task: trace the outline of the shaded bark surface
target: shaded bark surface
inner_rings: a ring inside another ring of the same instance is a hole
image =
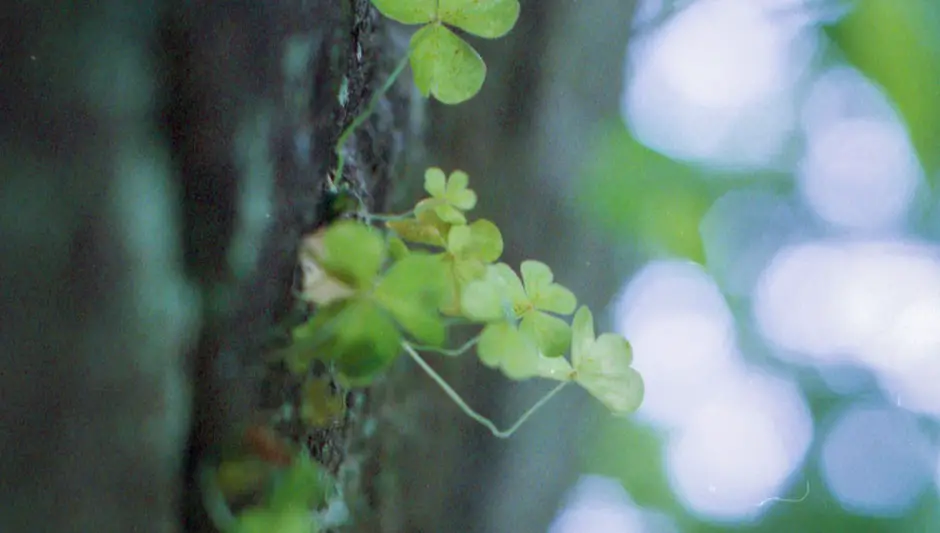
[[[378,18],[366,0],[289,0],[274,2],[34,2],[13,4],[0,14],[0,92],[0,295],[0,346],[4,357],[0,380],[5,407],[0,423],[0,531],[209,531],[194,480],[195,468],[216,450],[226,430],[246,420],[279,390],[262,397],[262,353],[279,324],[292,317],[297,243],[301,235],[326,221],[325,178],[335,163],[332,147],[343,128],[359,113],[400,56],[400,38]],[[372,210],[384,210],[391,186],[404,167],[403,148],[415,135],[410,92],[395,89],[350,142],[346,177]],[[370,447],[357,436],[370,411],[366,396],[358,418],[331,432],[307,435],[337,472],[353,439],[366,455]]]

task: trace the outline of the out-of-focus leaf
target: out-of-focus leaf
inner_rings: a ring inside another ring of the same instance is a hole
[[[332,482],[326,472],[305,453],[299,456],[288,469],[281,474],[277,483],[268,498],[268,509],[280,511],[299,510],[310,511],[325,504],[333,487]]]
[[[690,167],[666,157],[642,145],[634,139],[620,121],[616,120],[602,129],[587,160],[588,166],[578,186],[577,203],[590,220],[622,239],[631,242],[638,241],[651,252],[663,252],[688,258],[698,262],[704,262],[704,250],[698,227],[700,221],[719,194],[714,185],[703,182]]]

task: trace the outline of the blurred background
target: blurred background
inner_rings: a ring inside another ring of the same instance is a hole
[[[567,391],[509,441],[499,442],[446,406],[447,428],[433,446],[415,450],[417,462],[441,477],[416,476],[413,495],[453,521],[481,532],[547,531],[551,533],[792,532],[940,532],[940,431],[940,78],[940,3],[935,0],[524,0],[520,23],[506,39],[477,44],[490,69],[482,94],[460,107],[431,106],[428,163],[467,170],[481,198],[478,215],[494,219],[504,230],[509,264],[540,258],[599,315],[599,329],[621,331],[632,343],[636,366],[646,380],[646,398],[635,418],[613,419],[579,391]],[[542,382],[507,386],[499,375],[466,359],[443,369],[480,410],[508,423],[550,387]],[[427,394],[446,402],[429,384]]]

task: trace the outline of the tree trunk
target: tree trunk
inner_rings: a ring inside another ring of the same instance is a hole
[[[300,0],[269,2],[112,2],[21,2],[3,10],[0,21],[4,42],[0,51],[2,206],[0,210],[0,290],[7,301],[0,313],[0,344],[6,357],[0,385],[7,408],[1,433],[0,531],[209,531],[193,474],[229,428],[248,420],[262,404],[262,351],[276,323],[290,317],[299,236],[326,221],[325,178],[335,164],[333,149],[341,130],[360,112],[403,53],[401,36],[384,23],[365,0]],[[349,141],[346,177],[372,210],[385,210],[391,187],[407,166],[403,151],[416,133],[411,90],[397,89],[381,101],[372,117]],[[308,437],[322,446],[315,451],[336,473],[345,462],[351,441],[368,451],[359,425],[370,416],[366,413],[345,426]],[[364,468],[360,493],[366,494],[374,475]]]

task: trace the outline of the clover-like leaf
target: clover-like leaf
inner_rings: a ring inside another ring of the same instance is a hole
[[[414,243],[434,246],[445,248],[447,244],[447,238],[451,225],[441,220],[433,209],[416,210],[415,218],[388,222],[385,224],[404,240]]]
[[[520,380],[538,375],[540,363],[538,349],[529,337],[522,334],[511,324],[503,322],[498,322],[487,325],[481,334],[477,347],[477,355],[483,363],[492,368],[498,368],[510,379]]]
[[[364,386],[392,362],[400,352],[401,334],[389,314],[369,299],[359,298],[330,305],[319,310],[312,320],[296,331],[312,331],[311,338],[316,339],[315,349],[295,353],[296,360],[287,362],[293,371],[314,357],[333,363],[348,386]]]
[[[438,0],[372,0],[372,4],[385,16],[404,24],[424,24],[435,20],[438,16]]]
[[[444,22],[477,36],[487,38],[498,38],[509,32],[515,25],[519,17],[520,7],[518,0],[439,0],[439,18]]]
[[[528,260],[521,264],[522,277],[526,293],[533,306],[537,309],[564,315],[568,315],[575,311],[576,304],[576,297],[570,290],[554,282],[553,273],[547,265],[538,261]]]
[[[412,37],[410,44],[410,61],[416,86],[425,97],[432,95],[444,104],[457,104],[468,100],[478,93],[486,77],[486,66],[477,51],[466,42],[441,24],[432,23],[418,30]]]
[[[461,309],[463,315],[471,320],[482,322],[492,322],[507,318],[506,310],[511,304],[507,299],[507,285],[503,277],[497,272],[500,266],[508,268],[505,264],[488,265],[485,275],[466,284],[461,294]],[[513,315],[508,318],[515,318]]]
[[[632,358],[632,351],[628,341],[619,335],[608,333],[594,339],[593,316],[588,308],[582,306],[575,315],[573,322],[572,361],[576,381],[615,414],[624,415],[634,412],[641,405],[644,394],[644,385],[641,375],[631,366]]]
[[[397,261],[402,259],[410,254],[410,251],[404,241],[396,236],[392,235],[388,237],[388,248],[389,254],[393,261]]]
[[[464,288],[469,282],[482,278],[486,273],[487,264],[497,259],[503,252],[503,241],[499,229],[490,221],[481,219],[465,226],[453,226],[449,232],[446,252],[440,256],[448,272],[448,294],[442,309],[445,313],[456,315],[461,313],[460,298]]]
[[[318,250],[322,251],[323,234],[319,233],[305,238],[301,243],[299,250],[299,263],[302,273],[302,281],[301,298],[306,301],[324,305],[350,297],[357,292],[349,285],[330,275],[321,267],[316,255]]]
[[[267,508],[273,510],[287,511],[293,509],[309,511],[325,504],[333,487],[333,483],[325,471],[305,453],[298,456],[285,471],[280,474],[276,484],[267,499]]]
[[[464,212],[473,209],[477,201],[476,193],[472,190],[467,188],[469,177],[464,171],[454,171],[448,179],[440,168],[433,167],[428,169],[425,174],[425,189],[432,197],[421,201],[416,205],[416,211],[433,209],[441,220],[450,224],[467,224]]]
[[[320,530],[309,511],[302,509],[276,510],[262,507],[252,507],[239,514],[236,524],[232,531],[236,533],[269,533],[273,532],[284,533],[315,533]]]
[[[441,263],[436,257],[416,253],[407,256],[394,264],[379,283],[375,290],[375,296],[377,300],[410,335],[426,344],[439,345],[445,340],[445,327],[438,312],[445,295],[445,273]]]
[[[544,264],[534,261],[525,261],[522,268],[525,282],[507,265],[503,263],[489,266],[486,275],[479,280],[467,284],[462,295],[462,311],[467,318],[487,322],[505,319],[508,311],[510,320],[519,319],[519,329],[532,339],[543,356],[553,358],[561,357],[568,348],[571,338],[570,327],[562,320],[544,311],[567,314],[573,311],[574,295],[567,289],[553,282],[551,271]]]
[[[324,231],[320,243],[311,243],[313,254],[320,266],[331,276],[353,287],[358,288],[369,286],[377,275],[386,257],[386,245],[382,237],[369,226],[353,221],[341,221],[332,225]]]
[[[542,312],[535,311],[526,313],[519,324],[519,330],[531,337],[544,355],[553,358],[561,357],[568,349],[571,338],[570,326],[562,319]]]
[[[466,226],[453,226],[448,234],[447,250],[454,256],[467,259],[475,259],[485,263],[490,263],[498,259],[502,254],[504,245],[501,233],[496,225],[488,220],[480,219]]]

